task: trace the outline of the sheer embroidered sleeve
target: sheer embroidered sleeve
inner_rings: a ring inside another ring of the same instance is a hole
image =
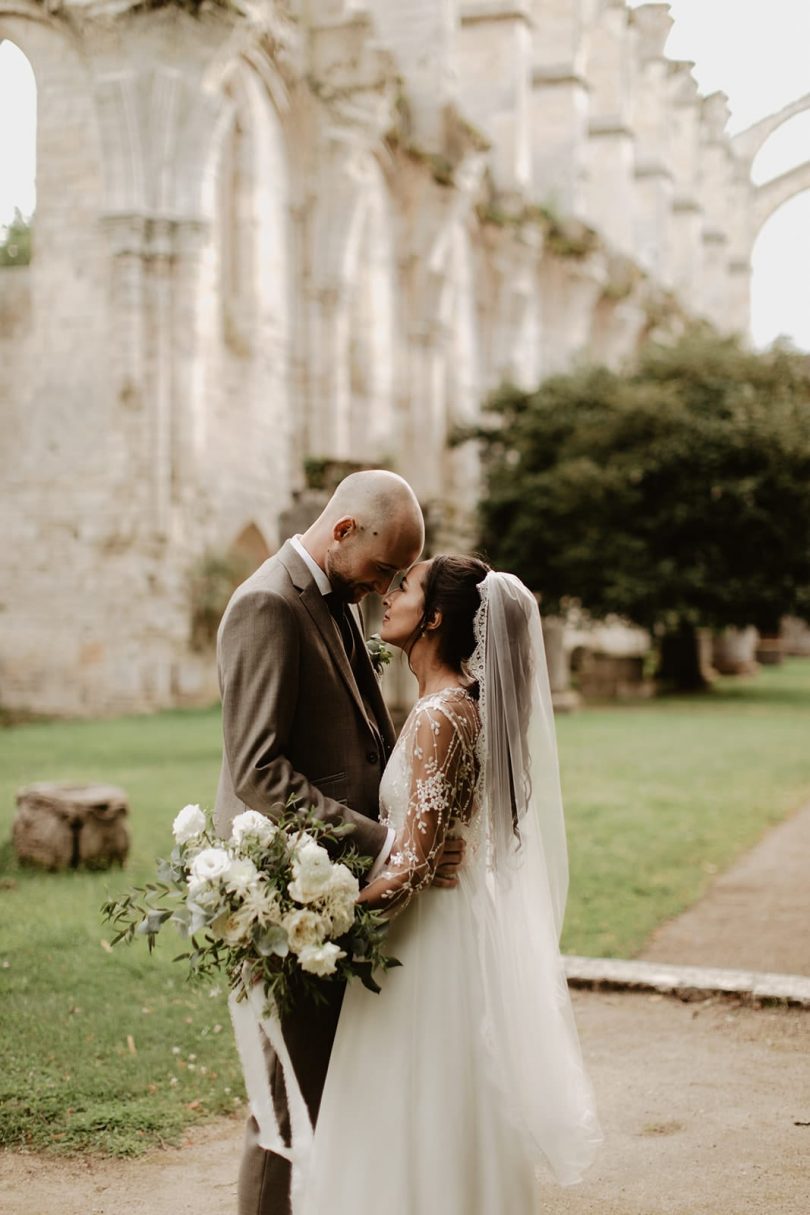
[[[432,882],[446,838],[457,824],[468,822],[472,809],[477,770],[475,747],[479,726],[477,707],[469,697],[462,695],[427,700],[417,708],[406,728],[406,745],[410,771],[408,804],[404,824],[398,833],[388,862],[381,874],[361,892],[361,902],[392,915],[401,913],[417,892]]]

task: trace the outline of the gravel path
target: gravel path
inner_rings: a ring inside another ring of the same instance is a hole
[[[810,1148],[810,1013],[738,1007],[722,1001],[691,1005],[660,996],[579,992],[574,997],[578,1022],[607,1138],[597,1163],[583,1184],[570,1190],[547,1188],[545,1210],[556,1215],[808,1215],[807,1165]],[[14,1215],[234,1215],[236,1175],[242,1135],[241,1123],[230,1119],[193,1131],[183,1148],[156,1152],[138,1161],[69,1160],[5,1153],[0,1156],[0,1211]],[[426,1211],[412,1215],[445,1215]]]
[[[810,805],[769,831],[760,844],[714,881],[706,895],[688,911],[656,931],[641,956],[645,960],[810,976]]]

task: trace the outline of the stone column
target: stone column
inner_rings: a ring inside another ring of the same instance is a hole
[[[727,225],[728,205],[734,168],[730,143],[723,133],[729,114],[726,95],[718,92],[702,100],[701,110],[701,154],[699,187],[704,216],[702,236],[703,248],[703,261],[699,308],[721,331],[728,328],[729,275],[728,273],[730,232]]]
[[[460,108],[465,116],[491,140],[490,166],[497,189],[504,193],[523,193],[531,178],[529,114],[530,73],[532,44],[528,0],[461,0],[457,50]]]
[[[603,0],[603,6],[597,21],[588,31],[587,79],[591,89],[587,151],[586,218],[619,251],[633,255],[635,139],[631,124],[630,102],[635,90],[633,31],[624,0]]]
[[[570,657],[565,646],[565,623],[561,617],[543,616],[543,638],[553,707],[556,712],[569,712],[580,706],[581,698],[571,687]]]
[[[366,0],[374,27],[384,45],[393,55],[404,82],[414,144],[429,152],[442,152],[445,135],[445,108],[458,99],[457,60],[457,31],[459,0],[374,0]]]
[[[668,251],[673,192],[673,175],[670,165],[669,142],[670,134],[667,78],[669,67],[662,51],[673,23],[666,4],[648,4],[632,11],[632,17],[638,36],[639,68],[634,104],[633,126],[636,133],[635,170],[635,257],[642,267],[666,285],[669,266]]]
[[[583,209],[583,190],[588,130],[588,85],[585,77],[584,0],[540,0],[534,5],[530,110],[531,120],[532,188],[535,197],[563,215],[581,216]]]
[[[685,61],[671,63],[669,70],[671,141],[670,146],[674,179],[672,211],[672,237],[669,247],[669,266],[667,278],[684,300],[691,301],[696,298],[701,278],[703,259],[702,231],[703,227],[703,210],[698,193],[700,104],[697,85],[692,75],[692,64]]]
[[[575,358],[588,350],[592,332],[594,311],[603,291],[605,279],[604,258],[597,255],[584,259],[564,258],[545,252],[540,269],[542,328],[542,366],[545,376],[567,371]]]

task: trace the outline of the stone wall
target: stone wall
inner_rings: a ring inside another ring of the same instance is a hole
[[[438,545],[468,544],[479,475],[472,449],[447,449],[451,428],[475,419],[485,394],[506,378],[526,385],[585,356],[616,364],[631,357],[644,336],[689,314],[744,324],[747,281],[740,272],[753,232],[745,153],[723,136],[723,99],[699,97],[688,67],[662,58],[669,21],[665,4],[629,11],[622,0],[312,0],[207,6],[196,17],[176,6],[130,8],[119,0],[0,0],[0,32],[28,55],[38,84],[38,197],[31,267],[0,272],[0,394],[3,545],[0,551],[0,703],[48,713],[121,712],[213,697],[213,657],[191,650],[191,574],[205,553],[272,552],[284,537],[282,519],[304,487],[304,459],[326,457],[392,464],[411,480],[430,513]]]

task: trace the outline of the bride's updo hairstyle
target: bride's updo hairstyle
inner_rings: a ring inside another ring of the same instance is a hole
[[[479,585],[490,571],[490,566],[476,557],[448,555],[437,555],[431,560],[423,582],[424,602],[421,620],[410,640],[407,650],[425,633],[428,624],[437,612],[441,612],[441,623],[434,632],[438,645],[438,658],[454,671],[462,672],[462,664],[471,657],[476,643],[473,624],[476,613],[481,604]]]

